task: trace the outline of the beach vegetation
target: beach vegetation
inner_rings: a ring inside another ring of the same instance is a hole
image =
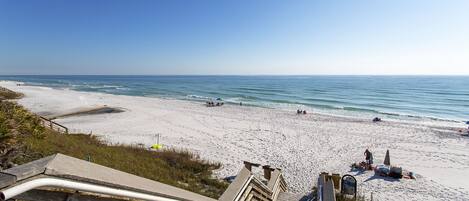
[[[17,99],[23,97],[23,94],[16,92],[13,91],[3,87],[0,87],[0,101],[4,100],[13,99]]]
[[[203,160],[196,154],[186,150],[166,149],[155,151],[136,145],[108,144],[96,135],[82,134],[63,134],[43,126],[40,118],[14,102],[2,101],[0,105],[0,150],[1,168],[7,168],[39,159],[56,153],[60,153],[126,172],[132,174],[181,188],[214,198],[219,197],[227,187],[229,183],[212,177],[212,171],[221,167],[220,163]]]

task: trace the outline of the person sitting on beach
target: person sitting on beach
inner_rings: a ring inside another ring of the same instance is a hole
[[[306,110],[304,110],[303,113],[305,116],[307,114]]]
[[[297,109],[297,114],[301,114],[303,112],[301,110]]]
[[[371,121],[376,122],[380,122],[382,120],[378,117],[376,117]]]

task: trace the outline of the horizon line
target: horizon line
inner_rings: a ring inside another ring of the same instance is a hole
[[[452,76],[450,77],[457,76],[469,76],[469,74],[0,74],[0,76],[247,76],[304,76]]]

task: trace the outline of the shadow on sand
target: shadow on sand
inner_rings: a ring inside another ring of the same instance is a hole
[[[359,176],[366,173],[368,171],[361,169],[353,169],[355,170],[351,170],[350,173],[354,173],[353,177],[354,176]]]
[[[386,181],[393,182],[397,182],[400,180],[395,178],[390,177],[386,177],[380,176],[375,174],[375,175],[372,176],[364,181],[365,182],[367,182],[373,180],[380,179]]]

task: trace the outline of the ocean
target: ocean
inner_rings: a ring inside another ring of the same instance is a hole
[[[243,105],[291,110],[301,109],[335,115],[367,117],[365,118],[377,117],[401,120],[416,120],[447,121],[458,122],[469,121],[469,77],[461,76],[106,76],[97,75],[93,76],[0,76],[0,80],[6,80],[19,81],[29,85],[43,86],[81,91],[105,93],[123,95],[182,99],[186,100],[203,101],[219,98],[230,104],[239,104],[241,101]]]

